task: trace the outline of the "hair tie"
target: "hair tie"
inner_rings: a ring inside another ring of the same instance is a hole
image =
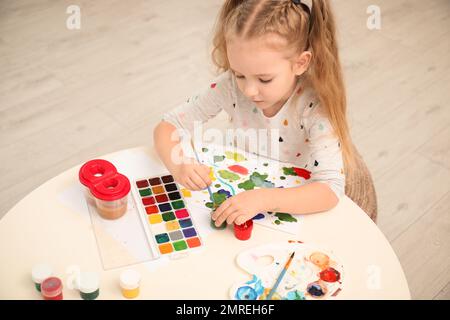
[[[311,12],[309,6],[304,3],[301,2],[301,0],[291,0],[294,4],[303,8],[308,14],[309,15],[311,15]]]
[[[310,44],[309,43],[309,39],[312,27],[312,22],[311,11],[309,7],[309,6],[304,3],[301,2],[301,0],[291,0],[294,4],[301,7],[308,15],[308,41],[307,48]]]

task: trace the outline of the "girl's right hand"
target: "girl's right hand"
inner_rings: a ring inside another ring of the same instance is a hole
[[[196,191],[206,189],[212,182],[210,178],[210,172],[211,168],[205,165],[199,163],[193,159],[189,159],[181,164],[175,166],[172,171],[175,181],[181,184],[186,188],[190,190]]]

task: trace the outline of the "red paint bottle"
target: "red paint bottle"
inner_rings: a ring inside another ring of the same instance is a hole
[[[55,277],[49,277],[42,282],[41,287],[41,292],[44,299],[45,300],[62,300],[63,298],[62,287],[63,289],[62,282],[59,278]]]
[[[246,240],[250,239],[253,227],[253,220],[251,219],[244,223],[239,225],[235,223],[234,226],[234,233],[237,239],[242,240]]]

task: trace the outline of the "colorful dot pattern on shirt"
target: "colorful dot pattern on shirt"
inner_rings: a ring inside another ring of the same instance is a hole
[[[230,120],[234,127],[246,130],[250,128],[261,129],[279,129],[279,135],[278,140],[280,149],[278,154],[282,161],[293,162],[302,167],[312,170],[323,170],[331,175],[335,172],[339,176],[342,164],[337,154],[331,154],[337,151],[331,147],[331,140],[325,141],[326,132],[332,130],[325,117],[323,121],[314,122],[323,117],[321,106],[314,91],[309,85],[305,86],[300,82],[293,96],[297,95],[300,99],[292,99],[297,105],[290,104],[275,116],[270,118],[264,117],[262,112],[248,99],[243,99],[231,71],[209,84],[211,88],[208,92],[208,99],[199,99],[203,114],[212,114],[215,110],[209,109],[211,98],[221,99],[223,103],[223,108],[228,114]],[[320,150],[316,147],[330,149],[320,153],[320,157],[312,155],[312,150]],[[322,161],[321,157],[328,157],[328,152],[333,161]],[[224,95],[225,92],[229,93],[232,89],[233,95]],[[180,108],[179,112],[186,112],[187,108],[183,110]],[[293,133],[299,134],[297,140]],[[211,89],[215,91],[212,98]],[[233,145],[230,141],[229,145]]]

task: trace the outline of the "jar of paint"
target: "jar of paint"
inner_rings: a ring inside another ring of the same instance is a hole
[[[244,223],[239,225],[235,223],[234,226],[234,233],[237,239],[242,240],[246,240],[250,239],[253,227],[253,220],[251,219]]]
[[[122,295],[126,298],[131,299],[135,298],[139,295],[140,285],[140,275],[137,271],[129,269],[124,271],[123,271],[120,276],[120,284]]]
[[[85,163],[79,170],[79,179],[80,183],[84,186],[84,194],[87,201],[90,205],[95,206],[95,200],[92,195],[90,188],[104,178],[116,174],[117,170],[113,164],[105,160],[101,159],[95,159]]]
[[[222,230],[226,228],[227,226],[227,222],[225,221],[219,226],[217,226],[216,227],[215,222],[211,217],[211,227],[218,230]]]
[[[216,226],[215,223],[216,222],[212,219],[212,215],[218,207],[215,203],[214,206],[213,210],[211,214],[210,224],[212,228],[219,230],[222,230],[226,228],[227,226],[227,224],[225,220],[220,226]]]
[[[42,282],[41,287],[41,291],[42,295],[45,300],[62,300],[63,298],[62,287],[63,289],[62,282],[59,278],[55,277],[49,277]]]
[[[99,295],[99,278],[97,274],[93,272],[82,272],[80,275],[79,279],[78,288],[80,292],[80,295],[83,300],[95,300]]]
[[[41,285],[43,281],[51,276],[53,272],[51,267],[49,265],[43,264],[37,264],[39,265],[35,265],[32,269],[32,279],[35,284],[35,289],[36,287],[37,291],[41,292]]]
[[[121,174],[117,173],[114,175],[102,180],[91,188],[91,191],[95,199],[97,210],[100,216],[105,219],[112,220],[117,219],[123,216],[127,210],[128,195],[130,191],[130,183],[127,177]]]

